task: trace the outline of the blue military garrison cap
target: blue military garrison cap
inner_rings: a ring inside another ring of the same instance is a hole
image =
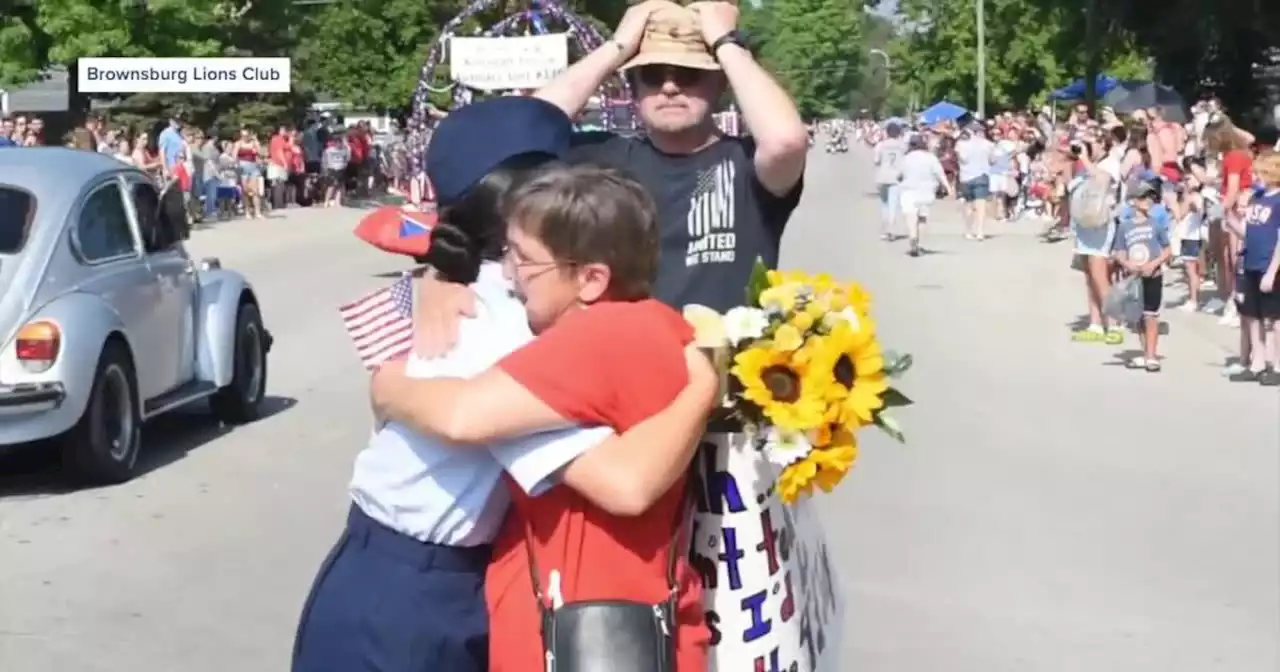
[[[435,191],[438,206],[446,207],[459,201],[472,186],[507,160],[524,154],[541,154],[551,158],[563,158],[568,152],[572,130],[571,120],[559,107],[538,98],[519,96],[507,96],[471,104],[454,111],[441,121],[431,138],[426,153],[426,173]]]

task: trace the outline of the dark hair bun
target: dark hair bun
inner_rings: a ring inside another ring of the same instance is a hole
[[[461,228],[443,219],[432,228],[429,249],[425,255],[419,258],[420,262],[428,264],[442,277],[451,281],[469,283],[475,281],[481,260],[477,236],[471,236]]]

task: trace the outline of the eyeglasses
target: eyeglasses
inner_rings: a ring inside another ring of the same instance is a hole
[[[647,65],[637,68],[637,79],[648,88],[660,88],[670,81],[680,88],[687,88],[695,86],[701,81],[705,73],[701,70],[660,64],[658,65]]]

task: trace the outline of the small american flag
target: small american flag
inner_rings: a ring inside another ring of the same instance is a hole
[[[691,198],[695,200],[699,198],[715,192],[717,187],[717,174],[720,169],[718,165],[699,172],[698,180]]]
[[[407,274],[395,283],[338,308],[344,325],[355,346],[362,365],[371,370],[390,360],[405,356],[411,351],[413,343],[412,276]]]

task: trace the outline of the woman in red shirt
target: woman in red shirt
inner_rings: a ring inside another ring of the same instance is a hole
[[[1233,230],[1241,228],[1240,223],[1251,192],[1253,159],[1248,149],[1248,141],[1225,116],[1219,114],[1210,121],[1205,133],[1206,148],[1210,156],[1220,156],[1221,190],[1224,218],[1220,226],[1211,227],[1211,250],[1218,262],[1217,284],[1224,296],[1231,297],[1235,295],[1236,266],[1242,240]],[[1235,322],[1236,318],[1234,302],[1228,298],[1223,311],[1223,322]],[[1247,339],[1242,339],[1242,344],[1247,343]]]
[[[639,185],[603,168],[580,167],[551,171],[517,189],[509,218],[507,268],[526,306],[536,339],[475,379],[412,379],[382,371],[374,377],[374,401],[380,415],[456,442],[479,443],[576,424],[607,425],[619,433],[662,410],[684,395],[700,395],[700,412],[689,419],[685,446],[654,446],[653,455],[633,456],[661,478],[645,479],[654,484],[609,512],[586,495],[602,486],[582,476],[596,458],[590,450],[563,468],[563,484],[533,497],[513,486],[514,505],[497,539],[486,580],[486,599],[491,614],[490,669],[496,672],[534,672],[545,669],[540,610],[530,575],[537,574],[545,608],[581,601],[616,600],[660,606],[675,594],[675,614],[663,614],[663,627],[673,629],[676,669],[682,672],[705,671],[710,637],[705,625],[700,580],[689,563],[681,530],[687,517],[685,475],[707,413],[718,398],[719,377],[691,343],[693,331],[676,311],[648,297],[657,258],[656,208]],[[668,565],[674,562],[674,585],[668,583]]]

